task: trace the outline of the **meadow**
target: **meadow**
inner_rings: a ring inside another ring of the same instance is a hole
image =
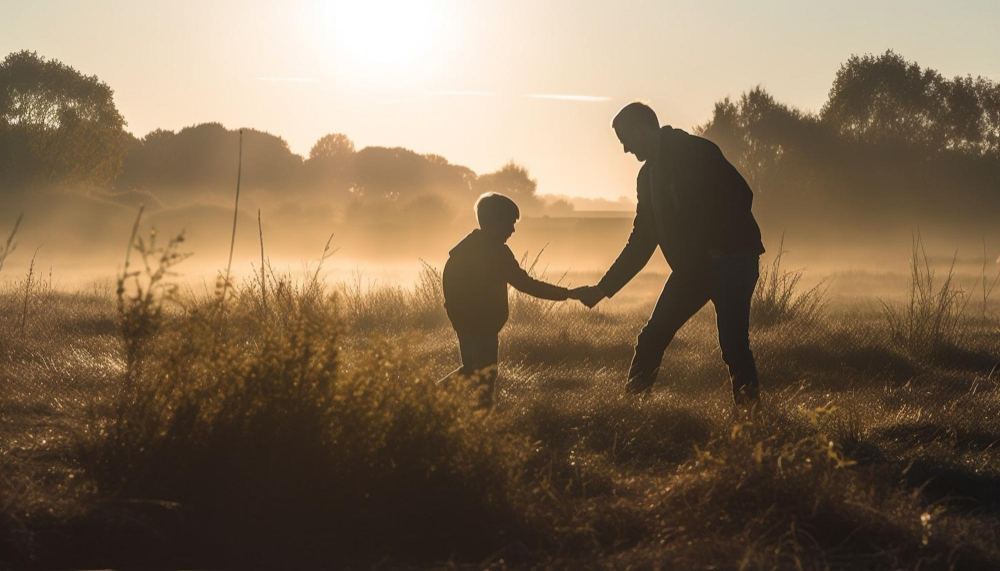
[[[435,382],[458,364],[457,343],[443,313],[438,270],[427,265],[414,285],[324,282],[320,266],[295,275],[270,270],[213,292],[181,287],[172,272],[182,269],[184,242],[142,239],[119,282],[63,293],[44,275],[7,276],[0,300],[0,566],[10,567],[643,568],[712,569],[1000,569],[1000,306],[990,293],[990,270],[955,275],[948,264],[931,267],[915,242],[910,275],[853,271],[810,281],[772,256],[764,257],[751,334],[762,381],[762,410],[752,418],[734,412],[710,305],[694,317],[668,349],[657,385],[648,399],[625,395],[621,385],[635,339],[664,276],[648,275],[594,310],[511,295],[511,320],[501,337],[501,377],[495,410],[476,410],[472,386]]]

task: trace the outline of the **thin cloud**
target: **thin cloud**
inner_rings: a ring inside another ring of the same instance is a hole
[[[435,95],[467,96],[493,96],[494,92],[473,90],[428,90],[424,93]]]
[[[610,100],[611,97],[586,95],[564,94],[526,94],[525,96],[530,98],[584,102],[605,102]]]
[[[278,82],[315,83],[321,81],[317,78],[300,77],[258,77],[254,79],[259,81]]]

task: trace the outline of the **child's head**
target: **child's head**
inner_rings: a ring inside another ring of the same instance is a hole
[[[516,203],[508,197],[498,193],[489,192],[481,195],[475,203],[475,209],[480,228],[485,232],[505,242],[514,233],[514,224],[519,218],[520,214]]]

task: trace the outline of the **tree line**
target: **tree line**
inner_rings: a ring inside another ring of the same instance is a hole
[[[923,220],[989,222],[992,213],[1000,212],[1000,86],[990,79],[970,76],[947,78],[890,50],[878,55],[851,56],[836,73],[827,101],[818,112],[803,111],[780,102],[759,85],[735,99],[727,97],[715,104],[711,119],[693,131],[716,142],[748,179],[758,195],[755,208],[766,225],[855,223],[872,227],[891,222],[918,223]],[[0,64],[0,188],[13,191],[47,187],[100,190],[111,196],[139,198],[171,207],[195,200],[228,199],[234,182],[238,133],[213,122],[177,130],[155,130],[138,139],[128,132],[109,85],[60,62],[23,50],[9,55]],[[537,184],[524,167],[511,162],[494,172],[481,175],[437,155],[420,154],[408,149],[372,146],[358,150],[345,134],[331,133],[317,140],[306,158],[291,152],[283,138],[261,131],[245,129],[244,178],[249,190],[289,198],[308,197],[327,200],[357,220],[404,220],[418,212],[445,220],[486,190],[510,194],[528,215],[568,210],[568,204],[547,204],[537,193]]]
[[[126,121],[114,105],[112,88],[94,76],[87,76],[65,64],[26,50],[8,55],[0,65],[0,188],[15,191],[57,187],[108,192],[110,196],[137,193],[160,204],[175,206],[195,200],[230,199],[235,177],[239,132],[215,123],[200,124],[174,131],[157,129],[138,139],[126,130]],[[494,172],[482,175],[435,154],[420,154],[406,148],[371,146],[358,150],[346,134],[332,133],[319,138],[306,158],[293,153],[283,138],[262,131],[244,128],[243,178],[249,190],[295,197],[321,198],[372,216],[409,207],[448,211],[458,204],[469,205],[481,192],[498,191],[514,197],[529,214],[540,214],[545,206],[537,194],[537,183],[525,168],[511,161]]]
[[[959,76],[949,79],[890,50],[880,55],[853,56],[837,70],[827,101],[818,112],[805,112],[780,102],[759,85],[735,100],[726,98],[716,103],[711,119],[695,131],[716,142],[757,190],[757,203],[766,220],[798,220],[806,224],[824,220],[872,227],[893,222],[980,223],[980,229],[996,228],[996,213],[1000,211],[1000,85],[984,77]]]

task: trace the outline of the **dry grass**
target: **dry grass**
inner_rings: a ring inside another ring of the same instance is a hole
[[[899,308],[882,301],[883,310],[892,339],[913,354],[933,356],[948,350],[961,347],[970,331],[965,325],[968,321],[966,313],[975,290],[966,292],[956,283],[955,266],[958,254],[954,256],[943,280],[938,283],[919,233],[913,236],[910,264],[910,286],[906,302],[903,307]],[[982,279],[982,320],[987,320],[987,307],[993,287],[988,285],[984,267]]]
[[[4,379],[0,493],[0,561],[14,567],[352,567],[451,566],[463,568],[548,567],[808,569],[993,568],[1000,566],[1000,377],[993,368],[1000,353],[1000,331],[990,321],[961,317],[962,353],[927,361],[891,340],[889,321],[846,308],[831,315],[793,314],[753,333],[764,389],[764,411],[753,423],[732,415],[710,307],[694,317],[669,348],[659,385],[645,401],[626,396],[620,385],[643,314],[609,307],[596,313],[567,304],[555,320],[515,320],[504,333],[497,409],[477,412],[468,387],[433,384],[456,363],[453,333],[441,319],[436,272],[430,267],[414,290],[355,283],[332,289],[313,277],[297,280],[269,273],[236,289],[225,308],[211,296],[201,300],[169,290],[168,267],[180,244],[143,244],[151,262],[119,289],[119,301],[98,292],[54,295],[34,326],[18,333],[18,303],[0,304],[0,372]]]
[[[782,266],[783,258],[787,253],[784,249],[784,236],[782,236],[778,250],[770,264],[763,266],[752,300],[751,311],[751,323],[756,327],[768,327],[784,323],[794,322],[807,325],[820,318],[825,305],[824,298],[829,284],[825,279],[808,290],[803,290],[798,286],[804,274],[804,270],[787,270]]]

